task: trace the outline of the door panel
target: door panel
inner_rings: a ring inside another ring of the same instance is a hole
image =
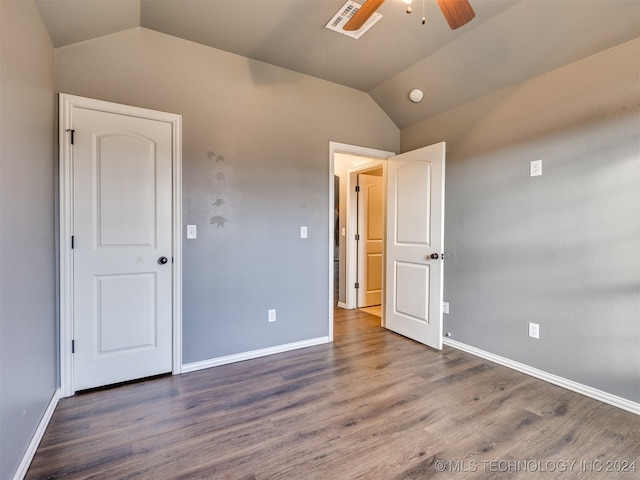
[[[387,166],[387,213],[385,315],[385,326],[391,330],[438,349],[442,349],[442,297],[443,263],[440,256],[443,251],[444,217],[444,184],[445,144],[441,143],[389,158]],[[432,259],[431,254],[438,254],[438,259]]]
[[[155,293],[157,289],[155,274],[145,274],[95,276],[97,321],[98,326],[97,331],[98,355],[105,355],[114,352],[132,351],[137,349],[156,348],[158,328],[157,322]],[[130,316],[136,317],[136,322],[129,322]]]
[[[73,231],[75,242],[73,253],[73,271],[74,385],[77,390],[110,384],[172,371],[172,263],[160,264],[159,257],[171,258],[172,246],[171,233],[172,126],[165,122],[81,108],[75,108],[74,113],[75,140],[73,154]]]
[[[96,152],[99,152],[96,169],[97,181],[97,226],[99,230],[97,234],[100,246],[127,246],[138,245],[155,246],[155,223],[154,218],[156,190],[155,192],[156,156],[155,145],[150,139],[142,138],[128,134],[108,135],[96,135]]]
[[[400,244],[405,243],[423,244],[428,245],[430,241],[430,201],[431,165],[427,162],[416,162],[400,165],[396,173],[396,194],[397,198],[396,211],[402,213],[396,216],[397,223],[396,242]]]
[[[395,262],[395,310],[396,314],[405,316],[420,322],[429,323],[428,312],[429,300],[428,295],[415,295],[414,290],[422,292],[428,291],[429,283],[429,265],[424,265],[401,262]]]

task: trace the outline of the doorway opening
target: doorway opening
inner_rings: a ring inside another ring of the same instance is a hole
[[[382,167],[385,205],[383,239],[384,247],[383,282],[385,295],[381,298],[382,304],[381,326],[436,349],[442,349],[442,328],[444,237],[444,178],[446,155],[446,144],[442,142],[407,152],[400,155],[330,142],[330,213],[335,211],[334,176],[347,178],[345,187],[339,182],[339,188],[343,193],[349,186],[352,175],[376,169],[378,161]],[[333,317],[334,261],[333,248],[335,227],[340,229],[339,236],[344,242],[344,259],[340,256],[338,264],[344,264],[344,279],[341,271],[338,276],[340,298],[336,306],[348,309],[356,308],[357,300],[351,289],[347,257],[351,249],[347,248],[354,234],[349,228],[355,222],[352,218],[346,223],[340,220],[337,227],[333,221],[329,230],[329,290],[330,294],[329,337],[333,341]],[[354,158],[354,162],[360,162],[342,172],[339,159],[343,153]],[[343,219],[344,208],[340,206],[340,215]]]
[[[355,286],[356,308],[363,309],[379,317],[381,308],[383,293],[383,253],[384,211],[383,207],[384,199],[384,189],[383,165],[358,171],[350,175],[351,185],[355,174],[355,188],[356,202],[351,203],[347,216],[347,221],[353,221],[354,215],[356,227],[355,240],[356,253],[355,258],[347,257],[348,269],[352,269],[354,261],[356,273]],[[347,283],[347,288],[351,289],[351,284]],[[347,237],[349,244],[352,239]]]
[[[342,198],[338,223],[340,230],[338,273],[339,285],[339,307],[352,309],[382,304],[382,255],[384,215],[383,201],[384,197],[384,161],[376,158],[342,154],[337,154],[336,159],[340,170]],[[373,209],[378,216],[374,225],[369,221],[372,213]],[[377,243],[372,252],[368,252],[367,244]],[[378,195],[376,199],[370,198],[375,191]],[[372,290],[369,285],[378,292],[366,294]],[[377,273],[370,267],[376,267]]]
[[[358,308],[357,290],[355,286],[358,275],[358,256],[356,236],[358,232],[357,198],[355,188],[358,183],[358,175],[369,173],[384,179],[385,165],[386,159],[396,154],[391,152],[344,144],[330,142],[330,218],[334,218],[330,234],[329,270],[330,274],[330,339],[333,339],[333,307],[352,309]],[[384,225],[384,208],[382,208],[382,225]],[[380,286],[385,283],[382,277]],[[384,325],[384,318],[380,321]]]

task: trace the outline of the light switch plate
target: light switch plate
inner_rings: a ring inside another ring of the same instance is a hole
[[[300,238],[306,239],[308,236],[307,226],[301,226],[300,229]]]
[[[196,239],[197,237],[197,226],[195,225],[187,225],[187,239]]]

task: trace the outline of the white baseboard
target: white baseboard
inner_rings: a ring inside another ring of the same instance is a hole
[[[329,343],[329,337],[325,336],[307,340],[246,352],[211,359],[182,365],[182,373],[186,373],[213,367],[261,357],[289,351],[319,345]]]
[[[60,389],[56,389],[41,419],[31,440],[13,477],[13,480],[23,480],[31,463],[48,425],[51,419],[57,405],[61,397]]]
[[[345,309],[347,309],[347,304],[344,302],[340,302],[340,300],[337,304],[338,307]]]
[[[443,339],[444,344],[482,358],[559,386],[611,405],[628,411],[635,414],[640,415],[640,404],[618,396],[584,385],[544,371],[477,348],[448,338]]]

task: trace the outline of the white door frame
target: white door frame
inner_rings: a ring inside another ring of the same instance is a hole
[[[335,222],[330,219],[334,219],[335,202],[334,182],[335,168],[335,154],[340,153],[380,159],[380,163],[384,164],[384,160],[395,155],[395,153],[376,149],[329,141],[330,152],[329,159],[329,202],[328,206],[330,225],[328,236],[328,247],[329,307],[329,317],[328,321],[329,333],[329,342],[333,341],[333,331],[334,275],[333,271],[334,267],[333,256],[335,238],[334,236]],[[383,269],[383,283],[384,281],[384,267]]]
[[[358,230],[358,209],[357,194],[354,187],[358,184],[358,175],[369,171],[376,170],[382,167],[383,171],[383,226],[383,246],[386,228],[386,191],[386,161],[371,159],[371,162],[348,170],[347,189],[348,193],[346,203],[347,216],[346,237],[346,252],[345,256],[346,276],[345,282],[346,286],[345,304],[347,309],[354,309],[358,307],[357,302],[358,293],[355,284],[357,280],[357,273],[358,258],[357,243],[355,236]]]
[[[60,269],[60,328],[59,332],[60,346],[60,381],[61,397],[72,396],[75,392],[73,370],[72,344],[73,334],[73,256],[71,252],[71,239],[73,223],[73,151],[70,140],[73,127],[73,108],[77,107],[133,116],[169,123],[172,127],[172,253],[173,260],[172,271],[172,320],[173,324],[172,355],[172,374],[179,374],[182,370],[182,182],[182,119],[181,115],[168,113],[65,94],[59,94],[59,193],[60,223],[59,227]]]

